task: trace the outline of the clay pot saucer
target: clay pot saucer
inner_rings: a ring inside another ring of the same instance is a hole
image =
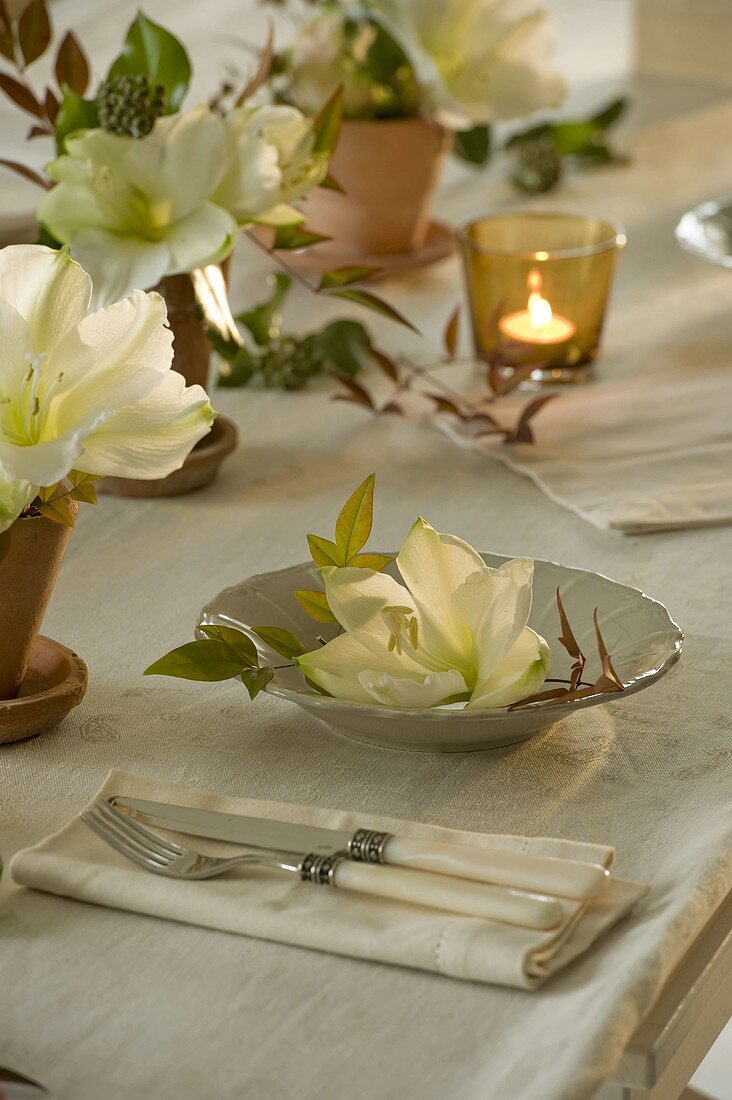
[[[141,480],[111,477],[105,477],[96,484],[97,490],[103,493],[127,497],[148,498],[181,495],[209,485],[214,479],[222,462],[237,447],[237,430],[233,421],[224,416],[218,416],[209,432],[196,446],[187,457],[182,467],[163,479]]]
[[[448,225],[432,220],[429,226],[424,244],[408,251],[400,252],[365,252],[354,247],[349,249],[343,242],[325,242],[302,250],[287,252],[287,263],[295,269],[320,275],[339,267],[355,265],[374,267],[379,269],[368,281],[384,278],[420,268],[451,255],[454,249],[454,233]]]
[[[31,655],[29,665],[18,696],[13,699],[0,700],[0,744],[12,742],[35,736],[53,728],[82,700],[86,691],[88,676],[87,666],[72,650],[47,637],[38,636]]]

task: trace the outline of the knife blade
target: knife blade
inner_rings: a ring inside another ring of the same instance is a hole
[[[393,835],[368,829],[358,829],[354,832],[181,806],[120,795],[108,798],[110,803],[144,823],[176,832],[255,847],[314,852],[319,855],[346,854],[357,862],[382,863],[476,880],[485,883],[576,900],[584,900],[595,895],[607,880],[609,873],[605,867],[595,863],[500,849],[441,843]]]

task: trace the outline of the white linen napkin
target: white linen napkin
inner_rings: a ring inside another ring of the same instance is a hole
[[[656,374],[611,382],[591,383],[568,392],[563,391],[540,412],[533,424],[536,443],[501,446],[488,438],[472,438],[470,431],[440,415],[432,421],[463,445],[493,456],[533,480],[549,497],[599,528],[632,534],[732,523],[732,372],[702,370],[669,376]]]
[[[630,910],[648,889],[610,876],[600,896],[589,903],[565,902],[565,923],[550,932],[540,932],[308,884],[278,872],[260,868],[237,869],[221,877],[198,882],[167,879],[133,866],[75,817],[64,829],[14,857],[10,869],[16,883],[75,899],[260,938],[346,955],[437,972],[452,977],[533,990],[581,953]],[[351,831],[358,825],[437,841],[537,853],[612,865],[612,848],[564,840],[469,833],[412,822],[298,805],[229,797],[112,770],[95,799],[125,795],[236,814],[245,814]],[[234,854],[236,846],[198,838],[183,841],[205,854]]]

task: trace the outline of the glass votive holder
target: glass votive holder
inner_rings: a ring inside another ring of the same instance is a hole
[[[600,219],[562,213],[521,211],[492,214],[466,223],[457,232],[463,259],[476,355],[495,366],[505,379],[518,373],[529,384],[580,382],[587,378],[590,363],[598,356],[601,333],[617,255],[627,239],[620,229]]]

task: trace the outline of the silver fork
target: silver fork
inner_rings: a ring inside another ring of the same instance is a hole
[[[268,849],[254,849],[230,858],[211,857],[184,847],[151,831],[105,801],[101,801],[81,813],[80,819],[109,845],[136,865],[161,876],[186,880],[199,880],[214,877],[240,865],[257,865],[281,870],[313,884],[337,887],[470,916],[487,918],[531,928],[547,929],[556,927],[564,918],[563,908],[555,899],[426,872],[351,861],[339,853],[330,855],[304,854]]]

